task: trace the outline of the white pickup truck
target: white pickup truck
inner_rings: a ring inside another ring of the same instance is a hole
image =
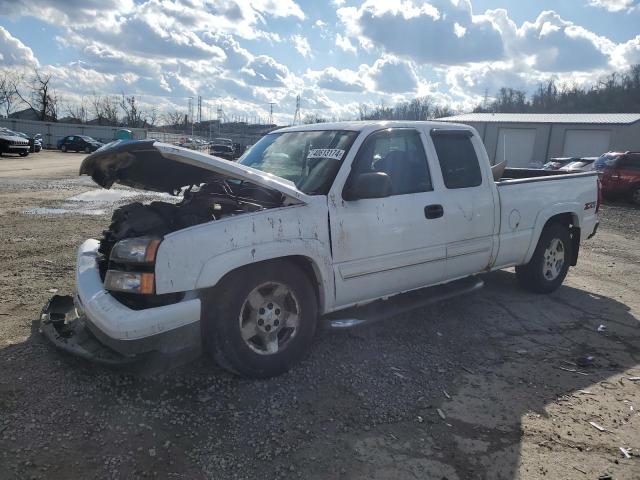
[[[129,359],[151,351],[170,353],[182,349],[203,347],[221,366],[247,377],[265,377],[283,373],[306,353],[320,321],[336,327],[352,326],[385,311],[385,304],[398,308],[403,298],[411,305],[474,289],[479,282],[460,279],[515,265],[520,285],[533,292],[550,293],[560,286],[570,265],[576,264],[580,242],[596,233],[599,199],[597,174],[511,169],[495,176],[479,134],[470,126],[432,122],[341,122],[283,128],[265,136],[236,162],[154,141],[117,141],[105,146],[82,161],[81,171],[105,189],[117,184],[175,195],[175,200],[130,204],[116,210],[102,240],[88,239],[79,248],[77,259],[76,317],[69,319],[70,299],[55,298],[44,311],[43,331],[61,348],[86,356],[114,362],[114,355]],[[96,354],[95,342],[109,348],[109,354]]]

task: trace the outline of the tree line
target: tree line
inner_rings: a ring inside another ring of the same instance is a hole
[[[622,73],[614,72],[590,86],[579,86],[575,84],[558,84],[557,80],[551,79],[540,85],[529,98],[523,90],[506,87],[501,87],[495,98],[490,101],[487,94],[482,103],[474,108],[473,112],[480,113],[633,113],[640,112],[640,64],[635,64]]]
[[[38,120],[56,122],[62,119],[67,122],[83,124],[90,121],[94,124],[106,126],[123,126],[135,128],[145,128],[155,125],[160,120],[164,120],[166,124],[174,124],[176,119],[184,118],[183,114],[174,112],[160,115],[156,107],[144,108],[134,95],[100,95],[94,92],[92,95],[70,100],[61,95],[53,86],[55,82],[53,75],[35,67],[30,73],[14,70],[0,70],[0,115],[7,117],[18,110],[26,108],[32,109]]]

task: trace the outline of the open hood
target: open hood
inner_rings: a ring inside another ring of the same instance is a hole
[[[115,183],[141,189],[175,194],[183,187],[196,184],[207,183],[217,178],[224,177],[245,181],[278,191],[289,199],[308,203],[310,197],[297,189],[293,183],[288,180],[245,166],[200,152],[152,140],[118,140],[104,146],[85,158],[81,164],[80,175],[89,175],[100,186],[108,189]]]

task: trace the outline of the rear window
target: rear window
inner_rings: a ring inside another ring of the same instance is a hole
[[[595,163],[595,167],[599,169],[608,166],[614,166],[622,155],[616,154],[604,154],[598,158]]]
[[[451,189],[467,188],[481,185],[482,181],[482,177],[478,159],[470,137],[465,135],[453,134],[445,134],[432,136],[446,188]]]

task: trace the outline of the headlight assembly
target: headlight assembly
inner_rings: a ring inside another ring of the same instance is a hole
[[[118,263],[154,264],[158,248],[160,243],[160,239],[148,237],[139,237],[137,238],[131,238],[122,240],[116,243],[113,248],[110,255],[110,261]]]
[[[104,288],[110,291],[116,291],[143,294],[153,294],[155,290],[155,279],[153,273],[128,272],[112,270],[108,270],[105,277]]]

